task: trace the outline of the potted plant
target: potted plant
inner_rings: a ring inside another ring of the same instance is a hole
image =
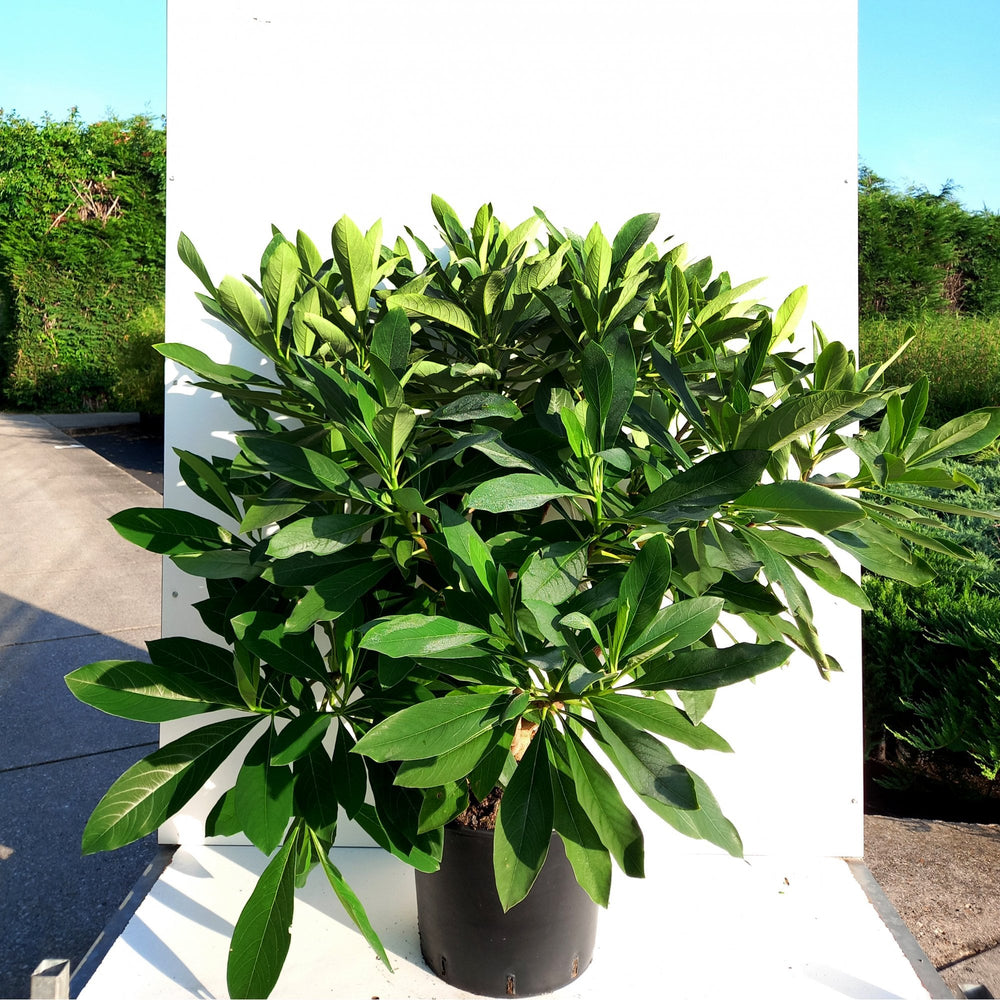
[[[835,548],[875,572],[918,583],[931,575],[909,543],[959,550],[915,531],[925,517],[899,485],[975,486],[941,462],[985,447],[1000,433],[1000,409],[979,410],[934,431],[921,426],[928,387],[886,388],[883,367],[858,367],[851,352],[813,327],[814,361],[789,347],[805,302],[804,288],[769,310],[706,259],[688,262],[684,245],[662,252],[650,241],[658,216],[633,217],[609,243],[596,224],[585,238],[553,226],[541,212],[511,229],[484,204],[467,230],[443,199],[431,203],[448,255],[440,259],[420,237],[383,246],[379,223],[363,234],[346,216],[334,225],[329,259],[301,232],[293,243],[276,230],[262,257],[259,281],[226,277],[217,286],[186,236],[179,254],[204,285],[203,305],[272,362],[269,374],[215,362],[193,347],[167,343],[160,353],[192,371],[244,421],[234,458],[177,452],[181,475],[194,494],[221,513],[219,522],[185,510],[131,509],[111,518],[119,533],[208,582],[198,612],[218,643],[173,635],[149,643],[150,663],[109,661],[84,666],[66,678],[76,697],[106,712],[154,723],[226,708],[230,712],[155,751],[120,777],[95,809],[82,836],[85,853],[114,848],[146,835],[182,806],[250,733],[256,737],[206,822],[207,834],[244,834],[271,859],[234,930],[227,979],[232,996],[268,996],[287,952],[293,889],[318,865],[366,939],[389,962],[360,902],[329,859],[342,813],[420,873],[436,872],[454,824],[491,827],[489,896],[515,916],[549,857],[560,856],[591,901],[607,904],[613,862],[630,877],[643,875],[643,833],[615,783],[625,782],[655,814],[682,832],[741,855],[740,837],[703,781],[669,749],[729,751],[727,741],[703,722],[717,689],[777,668],[798,648],[827,676],[838,669],[812,623],[812,585],[865,608],[865,595],[830,552]],[[515,981],[471,983],[440,966],[425,940],[425,953],[438,974],[489,994],[537,990],[527,969]],[[589,962],[586,941],[560,974],[565,982]]]

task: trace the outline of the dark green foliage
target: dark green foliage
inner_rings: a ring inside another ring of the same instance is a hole
[[[884,316],[890,318],[915,317],[926,311],[950,310],[978,314],[1000,311],[1000,216],[988,211],[967,212],[953,196],[954,186],[947,183],[937,195],[917,187],[898,193],[876,174],[863,165],[859,173],[859,199],[858,203],[859,309],[861,317]]]
[[[74,111],[65,121],[46,120],[38,125],[12,114],[0,115],[0,405],[16,408],[71,410],[124,407],[125,399],[115,391],[129,325],[148,307],[163,303],[165,208],[165,131],[142,117],[85,124]]]
[[[118,359],[118,378],[112,389],[116,407],[126,411],[137,411],[147,414],[162,414],[164,408],[163,359],[153,346],[162,343],[165,337],[165,324],[164,303],[160,301],[146,307],[127,324]]]
[[[873,608],[863,618],[866,741],[870,751],[898,739],[921,751],[947,750],[968,753],[985,777],[995,778],[1000,768],[1000,632],[1000,549],[995,525],[971,516],[942,514],[943,528],[924,528],[930,535],[958,542],[974,553],[973,561],[960,561],[933,552],[926,557],[938,574],[933,582],[921,587],[867,575],[862,583]],[[976,477],[983,492],[966,496],[964,501],[971,509],[986,510],[1000,506],[1000,466],[994,454],[987,462],[953,464]]]
[[[798,648],[827,676],[839,668],[817,633],[807,580],[858,607],[868,602],[830,550],[834,547],[892,578],[925,583],[933,574],[910,544],[918,511],[876,503],[908,485],[963,486],[940,462],[984,449],[1000,435],[1000,410],[979,410],[934,431],[922,426],[927,382],[899,391],[814,327],[815,363],[789,348],[806,299],[800,287],[774,309],[741,298],[757,281],[736,285],[707,258],[685,267],[685,248],[646,244],[658,217],[635,216],[609,241],[595,224],[585,238],[561,235],[541,214],[509,228],[484,204],[469,230],[437,196],[431,204],[449,253],[440,259],[411,233],[419,259],[402,238],[385,247],[379,222],[363,233],[346,215],[333,226],[330,260],[301,232],[293,243],[275,229],[262,257],[260,280],[226,277],[218,284],[185,235],[177,250],[203,287],[203,306],[273,363],[264,375],[217,362],[190,346],[166,343],[159,350],[194,373],[199,387],[225,397],[241,425],[234,459],[177,452],[182,477],[193,493],[226,515],[224,524],[182,509],[136,508],[111,519],[120,534],[206,581],[201,619],[226,645],[209,654],[200,638],[150,649],[151,666],[102,662],[68,677],[76,697],[116,715],[176,718],[242,702],[258,737],[210,817],[212,831],[241,831],[265,852],[284,842],[237,921],[228,965],[233,996],[267,996],[285,959],[293,888],[319,863],[359,929],[384,957],[362,907],[329,863],[339,804],[383,847],[423,872],[437,868],[445,825],[471,802],[501,788],[494,835],[494,871],[499,901],[508,910],[526,897],[557,830],[580,884],[597,903],[609,900],[612,857],[629,876],[643,872],[640,829],[610,774],[616,772],[650,811],[683,833],[741,855],[740,836],[704,783],[672,750],[729,750],[725,738],[702,724],[716,690],[777,668]],[[242,731],[216,722],[190,733],[124,774],[97,806],[83,837],[87,852],[130,843],[181,807]],[[740,617],[755,642],[735,641],[728,616]],[[879,426],[853,434],[846,428],[881,413]]]

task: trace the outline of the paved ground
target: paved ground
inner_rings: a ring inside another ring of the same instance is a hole
[[[64,673],[94,660],[145,658],[144,642],[160,634],[160,560],[122,540],[107,523],[108,516],[125,507],[159,505],[160,495],[37,416],[0,415],[0,699],[0,997],[27,997],[31,972],[43,957],[66,957],[78,963],[153,858],[156,848],[152,837],[110,855],[80,857],[80,837],[88,815],[112,780],[157,743],[156,727],[110,718],[73,700],[63,682]]]
[[[81,858],[78,844],[88,814],[113,779],[156,744],[156,727],[109,718],[74,701],[61,679],[72,668],[95,660],[144,658],[144,641],[159,635],[160,560],[122,541],[105,520],[123,507],[158,505],[156,443],[136,444],[137,431],[69,437],[52,424],[60,420],[0,413],[0,544],[0,864],[0,998],[26,997],[30,973],[43,957],[69,957],[76,966],[156,854],[152,837],[114,854]],[[958,997],[961,984],[982,984],[1000,998],[1000,895],[995,884],[1000,867],[1000,827],[866,816],[866,862],[916,938]],[[98,448],[121,469],[90,449]],[[68,430],[78,421],[60,422]]]

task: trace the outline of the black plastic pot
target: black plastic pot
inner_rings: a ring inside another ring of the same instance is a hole
[[[558,989],[582,974],[591,962],[596,934],[597,907],[576,881],[559,836],[553,833],[547,858],[528,896],[505,914],[498,899],[493,870],[493,832],[450,827],[445,829],[444,852],[440,871],[430,874],[416,872],[418,926],[423,958],[440,978],[461,989],[487,996],[529,996]]]

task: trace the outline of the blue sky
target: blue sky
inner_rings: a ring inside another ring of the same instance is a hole
[[[859,156],[868,166],[900,188],[913,184],[937,191],[949,178],[959,186],[955,194],[968,208],[1000,211],[1000,0],[859,0]],[[75,104],[86,121],[137,114],[161,115],[166,111],[165,56],[165,0],[103,0],[100,4],[83,0],[6,0],[2,10],[3,51],[0,60],[0,107],[37,121],[46,110],[59,119]]]
[[[901,189],[912,183],[936,192],[950,179],[960,186],[954,195],[970,210],[1000,211],[1000,1],[992,0],[859,0],[859,157],[869,167]]]
[[[166,109],[166,65],[165,16],[166,0],[35,0],[5,0],[0,6],[0,33],[4,39],[0,56],[0,108],[37,122],[46,111],[60,121],[76,105],[85,121],[100,121],[111,116],[130,117],[137,114],[162,115]]]

